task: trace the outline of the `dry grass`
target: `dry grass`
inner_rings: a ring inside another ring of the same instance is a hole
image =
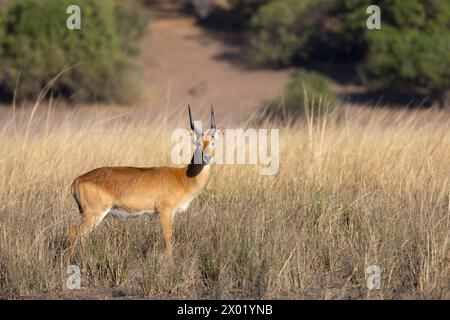
[[[91,234],[85,247],[70,252],[63,250],[68,228],[80,218],[69,192],[69,185],[76,176],[97,166],[112,165],[152,166],[169,164],[170,130],[187,123],[183,116],[178,123],[167,123],[164,118],[156,119],[144,110],[112,111],[100,108],[57,111],[49,109],[34,113],[29,110],[13,112],[1,120],[0,135],[0,292],[9,296],[74,296],[65,287],[67,265],[76,263],[82,270],[82,289],[76,297],[88,296],[97,290],[105,290],[135,297],[214,298],[449,298],[450,139],[448,114],[432,111],[371,110],[346,107],[339,119],[333,118],[281,128],[281,168],[276,176],[259,176],[254,166],[216,166],[205,190],[193,203],[187,213],[176,216],[176,263],[172,268],[166,263],[164,243],[157,218],[142,218],[123,222],[109,218]],[[372,264],[380,265],[382,273],[382,290],[367,291],[365,269]]]

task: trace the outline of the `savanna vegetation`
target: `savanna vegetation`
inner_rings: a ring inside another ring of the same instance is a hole
[[[249,32],[249,61],[254,64],[272,67],[303,66],[313,62],[347,63],[355,65],[360,73],[360,81],[371,90],[400,93],[409,92],[418,92],[424,95],[423,99],[447,108],[450,104],[450,13],[450,3],[445,0],[424,0],[414,1],[382,0],[373,1],[363,0],[332,1],[326,0],[237,0],[228,2],[227,10],[234,13],[230,16],[236,17],[236,12],[240,12],[241,24],[234,24]],[[366,10],[371,5],[378,5],[381,9],[381,30],[369,30],[365,24],[369,15]]]
[[[281,128],[280,169],[276,176],[260,176],[255,166],[217,165],[204,191],[193,203],[188,212],[177,216],[175,230],[175,262],[172,267],[166,259],[164,243],[158,219],[149,218],[121,221],[110,217],[92,232],[85,245],[72,251],[64,249],[68,230],[80,217],[69,190],[70,181],[81,172],[103,165],[163,165],[168,164],[171,147],[170,130],[178,126],[164,118],[151,116],[145,109],[131,113],[95,108],[60,111],[42,106],[43,111],[10,113],[0,131],[0,290],[6,296],[94,297],[115,296],[192,298],[450,298],[449,231],[450,203],[449,182],[450,150],[449,121],[436,110],[413,111],[346,107],[337,119],[332,112],[326,117],[307,116],[309,120],[301,125]],[[80,266],[82,274],[82,291],[65,289],[66,269],[69,264]],[[382,273],[382,289],[371,291],[367,290],[365,270],[370,265],[378,265]]]
[[[40,1],[24,0],[12,0],[0,5],[0,94],[3,100],[34,100],[53,78],[58,77],[50,89],[54,97],[60,97],[71,102],[89,101],[116,102],[131,102],[139,90],[139,72],[135,61],[139,48],[139,41],[146,25],[147,16],[139,9],[140,3],[136,1],[94,0],[80,0],[76,4],[83,8],[81,30],[71,30],[66,27],[66,20],[69,16],[65,10],[73,2],[64,0],[60,1],[44,0]]]
[[[301,71],[290,81],[284,91],[275,99],[267,104],[261,113],[260,119],[264,120],[268,119],[275,120],[280,120],[283,122],[295,121],[300,117],[305,116],[307,112],[314,112],[319,115],[323,115],[328,113],[339,107],[339,98],[333,90],[329,79],[321,74],[314,72]]]

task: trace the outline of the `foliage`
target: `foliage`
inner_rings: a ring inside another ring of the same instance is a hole
[[[344,60],[363,64],[371,81],[381,89],[402,88],[412,90],[418,86],[434,91],[443,91],[450,86],[450,57],[449,53],[450,40],[450,2],[443,0],[422,0],[414,1],[380,0],[376,1],[362,0],[329,1],[289,0],[274,0],[258,8],[252,20],[254,38],[252,42],[252,54],[255,61],[260,64],[287,66],[310,60]],[[370,4],[376,4],[381,8],[382,30],[369,30],[366,26],[367,15],[366,10]]]
[[[37,96],[49,82],[53,78],[66,68],[70,69],[62,74],[52,88],[52,93],[75,100],[125,101],[132,98],[131,90],[134,85],[127,76],[132,65],[130,58],[136,55],[138,48],[137,41],[143,30],[145,20],[132,4],[125,5],[113,0],[81,0],[77,2],[81,9],[81,30],[69,30],[66,26],[67,13],[66,9],[72,2],[68,0],[55,1],[49,0],[34,1],[28,0],[15,0],[3,10],[0,26],[0,56],[2,67],[0,71],[0,86],[2,95],[11,98],[19,78],[18,99],[31,99]]]
[[[381,3],[385,9],[385,18],[388,23],[384,24],[381,32],[367,32],[366,37],[370,53],[367,58],[367,69],[378,85],[383,88],[406,88],[414,86],[420,86],[438,91],[442,91],[450,86],[450,5],[449,1],[433,0],[426,0],[401,3],[390,0],[386,0]]]
[[[417,29],[412,29],[400,30],[385,25],[383,33],[371,33],[368,38],[371,51],[368,61],[367,67],[372,76],[381,87],[400,88],[417,85],[438,90],[450,87],[450,34],[447,30],[439,29],[427,31],[421,31]]]
[[[315,72],[308,72],[302,71],[294,79],[290,81],[282,96],[271,102],[266,110],[266,116],[270,118],[278,117],[283,120],[299,116],[308,112],[312,112],[315,114],[323,114],[332,111],[337,101],[337,97],[332,90],[330,81],[325,77]]]
[[[251,44],[253,48],[253,56],[256,63],[263,64],[273,64],[283,66],[289,65],[301,58],[307,57],[310,52],[308,48],[309,40],[312,35],[317,17],[315,13],[317,12],[317,7],[322,3],[319,1],[277,0],[279,1],[273,1],[261,7],[253,17],[251,23],[252,27],[256,34]]]

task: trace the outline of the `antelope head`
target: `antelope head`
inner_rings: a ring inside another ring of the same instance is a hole
[[[220,138],[221,134],[221,129],[216,128],[216,124],[215,117],[213,108],[211,105],[211,121],[210,128],[202,132],[195,126],[192,116],[191,110],[188,104],[189,117],[192,140],[192,142],[194,145],[194,154],[192,159],[192,163],[195,164],[209,165],[213,163],[215,154],[215,145],[216,141]]]

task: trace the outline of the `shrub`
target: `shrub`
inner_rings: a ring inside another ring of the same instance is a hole
[[[1,3],[0,5],[0,44],[2,43],[2,39],[4,39],[5,35],[5,31],[3,27],[3,26],[5,22],[5,13],[3,9],[1,9]],[[2,49],[3,49],[1,45],[0,46],[0,57],[2,57]]]
[[[382,29],[378,32],[366,32],[369,53],[366,60],[366,68],[373,82],[382,89],[394,89],[411,90],[418,86],[428,89],[430,95],[439,102],[440,106],[450,106],[450,98],[448,94],[450,87],[450,5],[449,1],[433,0],[425,0],[417,2],[409,2],[403,6],[394,1],[384,0],[387,23],[383,24]]]
[[[123,102],[131,99],[133,85],[127,75],[132,66],[131,59],[137,52],[137,41],[143,30],[145,19],[131,4],[124,5],[112,0],[80,0],[76,3],[81,7],[81,30],[69,30],[66,26],[67,13],[66,9],[72,2],[68,0],[55,1],[51,0],[32,1],[28,0],[14,0],[4,9],[3,18],[0,22],[0,58],[2,62],[0,73],[0,88],[2,96],[10,99],[16,87],[17,80],[20,76],[17,99],[34,99],[50,80],[67,67],[71,68],[61,75],[52,88],[53,93],[73,100],[90,101],[94,100]]]
[[[366,25],[358,22],[365,21],[365,11],[359,9],[355,11],[351,1],[339,2],[328,0],[274,0],[259,8],[252,19],[253,38],[251,42],[251,54],[256,63],[262,65],[269,65],[286,66],[309,60],[339,60],[360,59],[364,52],[364,46],[362,42],[361,29]]]
[[[300,58],[305,58],[308,54],[308,40],[313,30],[312,26],[315,22],[314,16],[313,1],[283,0],[277,0],[260,7],[256,14],[252,18],[251,25],[256,34],[251,42],[252,50],[252,56],[257,64],[273,64],[281,66],[289,65]]]
[[[408,1],[386,0],[371,1],[367,0],[349,0],[336,2],[324,0],[313,1],[307,0],[273,0],[259,8],[253,18],[254,38],[252,42],[253,59],[259,64],[286,66],[307,60],[345,60],[364,64],[368,73],[368,79],[380,89],[402,88],[412,92],[419,86],[425,88],[431,93],[438,96],[442,105],[450,105],[450,57],[449,53],[450,40],[450,2],[446,0],[430,0]],[[372,4],[377,4],[382,10],[382,30],[368,30],[366,26],[367,7]]]
[[[382,33],[371,33],[369,39],[371,53],[368,59],[368,69],[381,87],[396,88],[404,88],[409,86],[418,85],[430,88],[439,89],[443,89],[450,86],[450,32],[440,29],[427,32],[421,31],[417,29],[411,29],[399,30],[389,26],[385,26]]]
[[[269,118],[277,118],[283,120],[287,120],[292,117],[296,118],[308,112],[311,112],[317,115],[327,113],[332,111],[337,101],[337,97],[332,90],[330,81],[326,77],[314,72],[308,72],[302,71],[294,79],[290,81],[282,96],[276,99],[269,104],[264,115]]]

